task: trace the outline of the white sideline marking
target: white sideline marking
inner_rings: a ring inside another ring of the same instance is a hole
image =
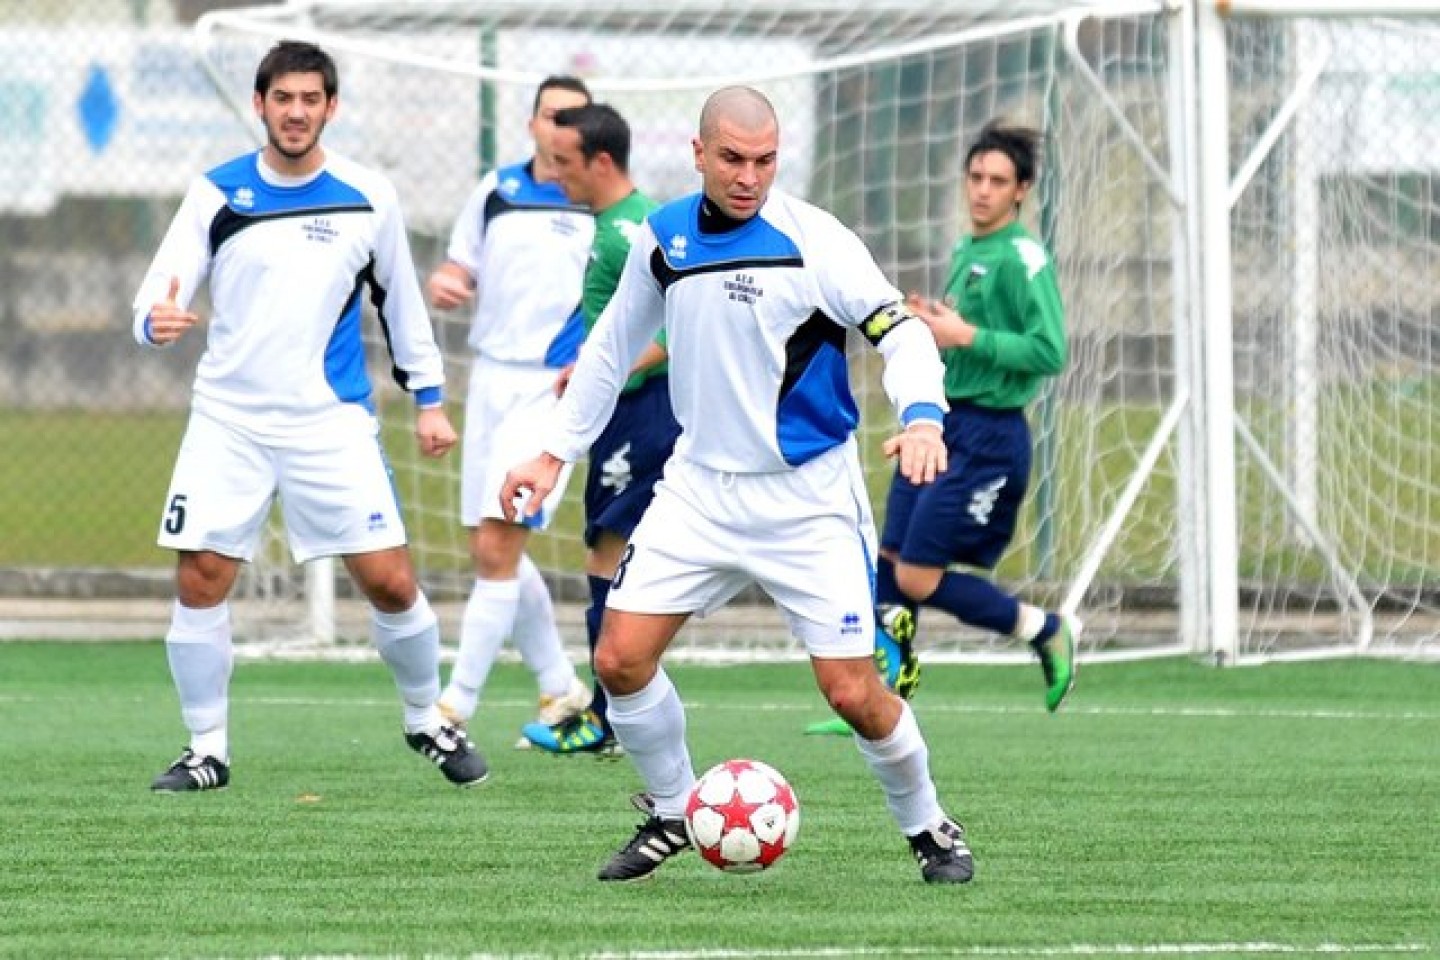
[[[1239,709],[1223,707],[1085,707],[1066,704],[1065,715],[1235,719],[1440,721],[1440,711],[1374,711],[1318,709]],[[275,706],[394,708],[397,702],[394,698],[257,697],[231,696],[231,703]],[[810,714],[825,710],[818,698],[815,703],[768,704],[685,701],[686,710],[730,712],[795,713]],[[1040,715],[1040,710],[1032,705],[971,705],[926,703],[919,706],[921,713],[952,713],[978,715]],[[113,697],[84,695],[44,696],[0,693],[0,703],[97,702],[146,702],[150,696]],[[487,700],[485,706],[503,708],[532,708],[534,700]]]
[[[1293,944],[1270,942],[1246,942],[1241,943],[1111,944],[1075,944],[1047,947],[978,946],[949,948],[919,947],[825,947],[764,950],[717,949],[591,953],[584,955],[588,960],[767,960],[802,960],[806,958],[896,957],[1065,957],[1160,956],[1174,957],[1228,955],[1318,955],[1337,956],[1428,952],[1430,945],[1423,943],[1380,944],[1345,944],[1341,943]]]
[[[1374,944],[1347,944],[1330,942],[1305,945],[1261,941],[1238,943],[1144,944],[1079,944],[1027,947],[983,946],[944,948],[922,947],[827,947],[759,949],[720,949],[620,951],[602,951],[577,955],[586,960],[792,960],[881,957],[974,957],[985,958],[1141,956],[1188,957],[1224,955],[1264,956],[1268,955],[1349,956],[1372,954],[1427,953],[1431,946],[1425,943]],[[486,952],[465,955],[466,960],[550,960],[554,955],[543,953],[498,954]],[[345,960],[358,960],[352,955],[345,955]]]

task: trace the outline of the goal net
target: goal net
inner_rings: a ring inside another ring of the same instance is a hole
[[[830,210],[857,231],[902,290],[939,293],[953,244],[965,228],[962,163],[965,147],[984,122],[1002,115],[1045,132],[1043,177],[1025,220],[1053,251],[1067,309],[1071,364],[1031,409],[1036,461],[1022,527],[996,576],[1037,603],[1077,610],[1085,620],[1087,657],[1205,652],[1191,615],[1206,534],[1193,523],[1191,416],[1194,406],[1193,206],[1187,208],[1179,13],[1159,3],[1015,4],[1008,16],[916,0],[699,3],[686,0],[440,2],[314,0],[214,14],[197,27],[206,68],[246,126],[255,64],[279,37],[317,40],[338,59],[342,107],[326,138],[335,149],[387,171],[400,191],[422,276],[441,262],[450,226],[481,172],[529,156],[526,122],[537,83],[549,73],[578,74],[627,117],[635,134],[631,169],[638,186],[661,201],[698,188],[689,145],[703,97],[724,83],[752,83],[773,99],[782,122],[781,186]],[[1237,452],[1243,651],[1353,651],[1377,610],[1397,608],[1396,637],[1432,615],[1437,548],[1433,460],[1434,358],[1425,270],[1436,229],[1429,171],[1364,167],[1321,119],[1285,131],[1234,208]],[[409,399],[382,390],[382,420],[421,575],[442,613],[464,599],[473,577],[458,513],[458,457],[436,464],[415,455]],[[364,640],[364,621],[339,568],[306,578],[273,549],[249,572],[253,599],[239,630],[251,638],[324,634],[328,617],[342,640]],[[1328,42],[1291,21],[1238,21],[1232,25],[1231,75],[1250,92],[1235,97],[1232,153],[1243,158],[1310,67],[1300,48]],[[683,631],[675,652],[698,658],[798,655],[769,602],[750,595]],[[554,586],[567,638],[583,646],[579,483],[573,484],[554,529],[531,539],[530,552]],[[872,351],[852,343],[854,387],[865,417],[860,439],[877,516],[892,472],[879,447],[894,426]],[[1026,659],[1026,650],[929,610],[921,620],[927,658]],[[466,313],[435,314],[455,398],[469,375]]]
[[[1241,601],[1239,656],[1251,658],[1347,650],[1435,655],[1440,609],[1440,433],[1440,298],[1434,280],[1440,249],[1440,87],[1433,68],[1440,51],[1440,4],[1430,17],[1235,18],[1226,25],[1231,97],[1233,310]]]

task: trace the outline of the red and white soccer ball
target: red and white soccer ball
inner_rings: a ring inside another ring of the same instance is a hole
[[[707,862],[726,872],[749,873],[761,871],[773,865],[793,845],[800,823],[799,802],[793,789],[781,774],[769,765],[754,760],[734,759],[717,764],[697,780],[689,795],[685,813],[687,831],[694,847]]]

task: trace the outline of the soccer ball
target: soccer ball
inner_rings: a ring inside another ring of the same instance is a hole
[[[688,797],[685,813],[686,828],[692,844],[705,860],[723,871],[734,873],[758,872],[772,866],[792,845],[798,832],[800,820],[798,800],[793,789],[779,772],[762,762],[744,759],[731,759],[714,766],[695,783]]]

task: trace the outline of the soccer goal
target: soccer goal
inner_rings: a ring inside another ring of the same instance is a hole
[[[526,122],[536,84],[549,73],[578,74],[631,121],[636,184],[661,200],[697,189],[689,145],[702,99],[719,85],[747,82],[768,93],[782,119],[781,184],[851,224],[902,289],[938,293],[953,243],[965,228],[961,162],[970,137],[996,115],[1032,124],[1045,132],[1043,179],[1025,217],[1053,252],[1066,302],[1072,363],[1031,411],[1038,452],[1023,528],[997,575],[1038,602],[1080,612],[1087,658],[1211,654],[1232,663],[1275,656],[1433,649],[1440,612],[1440,491],[1435,490],[1436,328],[1430,286],[1440,229],[1430,156],[1440,156],[1437,92],[1421,65],[1435,62],[1440,24],[1411,10],[1402,22],[1333,11],[1318,19],[1275,3],[1184,4],[1155,2],[1023,3],[981,15],[974,4],[912,0],[745,0],[741,2],[520,0],[316,0],[209,14],[196,27],[205,68],[247,128],[254,64],[282,36],[320,41],[341,63],[341,109],[327,142],[391,174],[403,200],[422,274],[441,261],[450,224],[481,171],[528,155]],[[460,600],[472,577],[457,507],[458,459],[436,464],[413,455],[408,400],[385,391],[381,411],[419,567],[433,599]],[[334,570],[292,571],[273,550],[251,572],[250,636],[362,639]],[[756,596],[686,629],[676,651],[696,658],[795,656],[777,613]],[[855,343],[854,385],[866,418],[860,439],[878,513],[890,475],[880,442],[894,428],[873,354]],[[583,598],[577,483],[554,531],[531,540],[563,606]],[[927,613],[921,625],[927,658],[1025,659],[1023,648]],[[464,396],[466,314],[436,315],[455,396]],[[582,642],[578,607],[565,612],[573,640]]]

